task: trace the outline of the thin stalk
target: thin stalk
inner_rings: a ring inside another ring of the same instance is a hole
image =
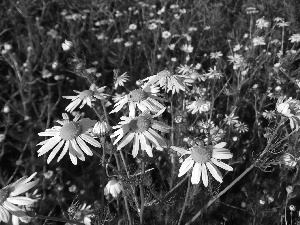
[[[180,225],[182,220],[185,209],[187,205],[187,203],[189,196],[190,189],[191,183],[190,179],[188,179],[188,187],[186,193],[184,204],[181,212],[180,218],[178,224],[179,225]],[[190,177],[190,176],[191,175],[187,176]]]
[[[141,203],[140,216],[140,224],[142,225],[143,223],[143,216],[145,203],[144,194],[144,182],[145,166],[145,162],[142,162],[142,171],[141,180],[141,184],[139,184],[140,192]],[[144,155],[144,152],[143,153]]]
[[[56,221],[67,223],[74,224],[83,225],[85,224],[77,221],[62,218],[54,217],[45,216],[39,215],[35,215],[33,216],[29,216],[31,217],[39,219],[47,220]]]

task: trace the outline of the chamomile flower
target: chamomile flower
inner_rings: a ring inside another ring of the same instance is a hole
[[[112,127],[116,130],[111,137],[112,138],[117,137],[113,144],[115,145],[119,142],[117,149],[119,150],[128,144],[133,140],[133,148],[132,152],[133,158],[137,156],[139,149],[146,151],[149,156],[153,158],[152,147],[153,146],[158,150],[163,150],[163,147],[167,147],[166,141],[156,132],[159,131],[165,133],[169,132],[170,127],[161,122],[154,119],[152,119],[162,114],[165,108],[159,112],[155,115],[151,116],[148,112],[144,112],[144,113],[137,117],[124,117],[126,116],[121,117],[121,121],[117,126]]]
[[[290,43],[299,43],[300,41],[300,34],[298,33],[299,34],[294,34],[288,39],[292,42]]]
[[[129,75],[128,77],[127,72],[123,73],[123,74],[119,76],[115,76],[114,79],[114,89],[117,89],[119,85],[120,86],[124,86],[124,82],[125,84],[129,79]]]
[[[216,166],[224,169],[228,171],[233,171],[232,167],[220,161],[222,159],[229,159],[233,157],[229,150],[224,148],[227,142],[222,142],[213,146],[213,145],[204,146],[204,142],[199,142],[187,150],[186,149],[174,146],[171,146],[171,149],[178,152],[182,155],[190,155],[184,161],[180,167],[178,177],[180,177],[185,174],[193,167],[191,179],[192,184],[199,184],[201,177],[204,185],[206,188],[208,185],[208,177],[207,168],[212,176],[218,181],[222,184],[222,176],[220,172]]]
[[[35,186],[36,186],[39,181],[38,180],[32,181],[31,180],[35,177],[37,173],[35,173],[28,177],[28,178],[25,176],[21,178],[13,183],[0,189],[0,221],[3,221],[4,223],[8,223],[11,214],[19,218],[26,217],[27,217],[26,213],[20,208],[15,205],[27,206],[31,205],[36,202],[36,200],[26,197],[19,196],[19,195],[24,193]]]
[[[223,56],[222,52],[218,51],[220,52],[214,52],[210,53],[210,58],[213,59],[218,59]]]
[[[151,76],[144,79],[143,81],[147,81],[147,86],[152,85],[158,85],[166,90],[166,92],[172,91],[172,94],[177,93],[179,93],[180,90],[185,91],[186,89],[186,87],[181,79],[185,77],[182,75],[178,75],[172,74],[172,72],[168,70],[164,70],[155,75]]]
[[[238,116],[234,116],[234,111],[229,115],[225,115],[224,122],[228,125],[230,125],[235,124],[239,122],[238,119],[239,117]]]
[[[123,185],[121,181],[119,180],[114,179],[110,180],[107,184],[104,189],[104,194],[106,195],[111,194],[115,199],[121,192],[122,190],[123,192]]]
[[[264,37],[254,37],[252,41],[253,45],[253,46],[257,46],[266,45]]]
[[[201,114],[203,112],[208,112],[210,109],[211,103],[208,101],[206,101],[202,99],[197,99],[199,100],[194,101],[189,105],[185,108],[189,109],[187,110],[193,114],[196,114],[197,112]]]
[[[295,128],[297,130],[299,129],[300,111],[300,101],[298,100],[293,99],[290,97],[289,99],[285,100],[286,97],[284,96],[279,98],[276,104],[276,108],[277,112],[284,116],[288,118],[290,122],[290,126],[292,130],[293,129]]]
[[[80,116],[77,116],[71,121],[66,113],[62,113],[63,119],[56,121],[62,126],[54,126],[53,128],[47,129],[45,131],[38,134],[40,136],[52,136],[52,138],[46,140],[39,143],[38,145],[43,145],[38,151],[38,156],[44,155],[46,153],[52,150],[47,160],[48,165],[57,154],[63,146],[63,149],[57,161],[59,162],[67,152],[69,149],[69,155],[72,162],[75,166],[77,163],[77,158],[83,161],[85,160],[84,153],[90,156],[94,155],[93,154],[90,148],[86,145],[85,141],[95,147],[100,147],[100,143],[94,139],[90,133],[93,127],[97,121],[86,118],[79,120]]]
[[[109,113],[115,113],[121,110],[125,104],[129,103],[129,116],[135,116],[136,112],[136,107],[137,107],[143,112],[147,110],[152,111],[150,112],[156,113],[165,107],[159,102],[161,102],[165,101],[164,99],[159,97],[154,94],[151,93],[151,89],[149,88],[145,88],[143,89],[136,89],[132,91],[128,94],[123,97],[115,104],[115,108]]]
[[[101,100],[106,98],[104,97],[108,96],[104,93],[105,87],[106,86],[99,88],[94,84],[92,84],[89,89],[81,92],[75,90],[73,91],[79,94],[76,96],[63,96],[63,98],[70,99],[73,101],[66,107],[66,111],[69,112],[73,112],[81,103],[80,109],[84,107],[83,106],[87,104],[88,106],[92,107],[92,101],[96,101],[94,100],[99,99]]]
[[[239,122],[239,121],[233,126],[235,126],[235,130],[239,133],[243,133],[248,132],[249,128],[248,128],[247,124],[246,124],[242,122]]]

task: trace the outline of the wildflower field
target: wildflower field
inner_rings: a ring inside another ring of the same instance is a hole
[[[114,0],[2,0],[0,4],[0,114],[0,224],[26,224],[137,225],[187,225],[191,224],[226,225],[289,225],[300,224],[300,98],[300,2],[296,0],[146,0],[142,1]]]

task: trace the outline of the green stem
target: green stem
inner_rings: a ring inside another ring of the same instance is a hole
[[[191,183],[189,178],[188,180],[188,187],[186,193],[184,204],[181,212],[180,218],[178,224],[179,225],[180,225],[182,220],[183,216],[187,203],[189,195]],[[189,175],[188,177],[190,177]]]

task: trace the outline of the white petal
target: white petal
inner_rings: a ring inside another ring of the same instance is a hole
[[[83,152],[84,151],[87,155],[91,156],[93,155],[92,151],[90,149],[81,138],[82,137],[78,137],[77,139],[76,137],[76,140]]]
[[[61,148],[65,142],[64,140],[61,140],[59,144],[53,149],[48,158],[47,161],[48,164],[51,162]]]
[[[94,138],[87,134],[81,134],[80,137],[85,141],[95,147],[101,147],[101,144],[96,140]]]
[[[137,134],[135,134],[134,141],[133,149],[132,154],[134,158],[137,156],[139,149],[140,145],[139,147],[139,135]]]
[[[76,152],[73,148],[72,145],[70,145],[69,150],[69,154],[71,161],[74,165],[77,165],[77,156]]]
[[[179,171],[178,177],[180,177],[189,171],[194,164],[194,160],[193,160],[190,155],[189,157],[185,159],[180,168]]]
[[[218,144],[217,144],[214,146],[212,147],[217,148],[221,148],[225,147],[227,143],[226,142],[222,142]]]
[[[68,150],[69,149],[70,141],[66,141],[66,143],[60,155],[57,160],[58,163],[60,160],[61,160]]]
[[[118,145],[117,149],[119,150],[129,143],[133,138],[134,136],[134,132],[129,132],[123,139],[119,145]]]
[[[188,152],[186,149],[180,147],[174,146],[169,147],[173,150],[178,152],[182,155],[191,154],[189,150]]]
[[[50,138],[48,142],[44,145],[37,151],[39,153],[39,157],[40,156],[46,153],[52,149],[61,139],[61,137],[59,136],[55,136],[51,138]]]
[[[198,184],[200,182],[201,176],[201,164],[199,163],[195,163],[195,164],[192,171],[191,183],[194,184]]]
[[[85,157],[82,151],[75,140],[73,139],[74,140],[70,140],[72,146],[76,153],[75,154],[80,160],[85,161]]]
[[[206,166],[205,164],[202,164],[202,180],[205,187],[209,186],[208,185],[208,176]]]
[[[36,202],[34,201],[36,200],[31,199],[27,197],[22,197],[20,196],[16,197],[10,197],[5,200],[13,204],[20,205],[30,205]]]
[[[211,160],[213,163],[219,167],[228,171],[233,171],[233,168],[230,166],[222,162],[217,160],[218,159],[212,158],[211,159]]]
[[[218,159],[229,159],[233,157],[233,155],[229,152],[219,153],[213,152],[212,157]]]
[[[223,182],[221,173],[220,172],[214,165],[209,162],[207,162],[206,165],[208,168],[210,172],[215,179],[221,183]]]
[[[25,212],[24,212],[18,207],[6,201],[4,201],[3,204],[4,208],[6,209],[12,214],[18,217],[22,217],[26,216]]]
[[[3,221],[4,223],[8,223],[9,218],[10,220],[10,215],[8,211],[3,207],[0,205],[0,222]]]
[[[13,197],[28,191],[30,189],[37,185],[37,184],[39,181],[40,180],[35,180],[37,181],[33,181],[25,184],[18,185],[10,194],[10,196],[12,196]]]

